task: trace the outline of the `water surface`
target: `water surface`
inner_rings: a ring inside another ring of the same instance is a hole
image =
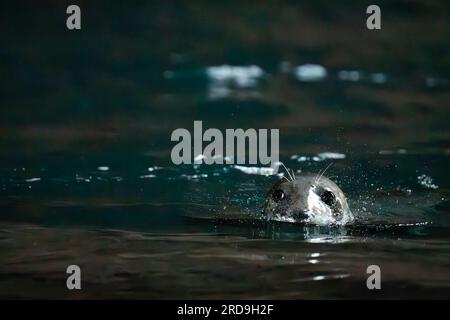
[[[1,9],[0,28],[5,44],[0,50],[1,94],[0,125],[0,297],[15,298],[450,298],[450,217],[449,186],[450,46],[449,5],[445,1],[428,4],[398,1],[382,2],[382,31],[370,32],[365,28],[365,3],[315,1],[307,5],[291,2],[259,4],[237,2],[198,4],[187,1],[153,4],[137,1],[125,5],[82,2],[83,26],[79,33],[65,30],[65,8],[62,3],[52,1],[31,7],[18,3]],[[267,176],[255,169],[244,169],[230,165],[172,165],[170,133],[177,128],[193,129],[193,120],[202,120],[204,128],[280,128],[280,159],[297,173],[318,172],[333,163],[326,174],[342,187],[360,223],[346,227],[321,227],[270,223],[257,219],[267,191],[281,176]],[[67,265],[76,264],[82,268],[82,291],[72,292],[65,287]],[[382,271],[382,291],[369,291],[366,286],[366,266],[378,264]]]

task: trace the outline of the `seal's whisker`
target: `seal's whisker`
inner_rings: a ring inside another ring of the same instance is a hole
[[[294,180],[296,180],[295,173],[293,169],[291,169]]]
[[[292,179],[289,181],[293,181],[294,180],[291,174],[284,164],[284,163],[280,161],[279,163],[281,164],[287,173],[290,179]]]
[[[288,180],[283,174],[282,178],[286,179],[286,181],[290,182],[289,178]]]
[[[317,183],[319,180],[321,178],[331,165],[333,165],[333,162],[331,162],[320,174],[320,172],[319,170],[320,176],[318,173],[318,177],[315,179],[315,183]]]
[[[314,180],[314,183],[317,183],[319,175],[320,175],[322,170],[320,169]]]

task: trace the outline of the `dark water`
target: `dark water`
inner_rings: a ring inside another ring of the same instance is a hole
[[[422,3],[397,1],[379,2],[382,12],[382,31],[367,31],[365,24],[367,3],[313,1],[299,5],[294,0],[262,4],[227,1],[222,4],[166,1],[152,4],[139,1],[123,3],[82,2],[82,31],[67,31],[64,1],[43,1],[39,6],[22,3],[1,5],[0,26],[3,44],[0,48],[1,99],[0,122],[0,297],[92,298],[450,298],[450,188],[448,167],[450,152],[450,8],[447,2]],[[281,177],[246,173],[231,165],[172,165],[170,133],[177,128],[193,129],[193,120],[202,120],[205,128],[280,128],[280,160],[297,172],[317,172],[334,162],[326,174],[342,187],[360,224],[346,227],[323,227],[267,223],[256,219],[268,188]],[[75,292],[66,290],[66,267],[74,263],[82,268],[82,290]],[[366,267],[373,264],[381,267],[382,290],[368,291]]]

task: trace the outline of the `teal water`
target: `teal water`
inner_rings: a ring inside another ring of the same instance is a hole
[[[170,2],[149,4],[139,1],[123,4],[81,2],[83,21],[81,32],[65,30],[65,8],[63,3],[48,1],[33,7],[25,4],[1,5],[0,28],[4,45],[0,48],[1,99],[0,120],[0,297],[17,298],[450,298],[450,217],[449,188],[450,44],[449,5],[444,1],[431,4],[398,1],[382,2],[382,30],[370,33],[365,27],[365,3],[341,2],[334,4],[323,1],[299,5],[290,1],[263,4]],[[323,227],[270,223],[257,219],[267,192],[280,177],[244,172],[231,165],[172,165],[170,133],[177,128],[193,129],[193,120],[202,120],[204,128],[280,128],[280,160],[296,172],[318,172],[333,163],[326,174],[342,188],[359,223],[348,227]],[[83,290],[76,292],[65,289],[66,267],[75,263],[83,269]],[[366,287],[366,267],[372,264],[381,266],[383,290],[369,291]]]

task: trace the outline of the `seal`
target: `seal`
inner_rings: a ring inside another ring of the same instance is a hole
[[[290,179],[282,180],[278,182],[272,187],[267,196],[264,204],[263,213],[268,220],[272,220],[286,222],[322,225],[345,225],[354,221],[353,215],[349,208],[345,195],[339,187],[331,180],[323,176],[324,171],[322,174],[316,174],[306,173],[296,177],[288,171]]]

